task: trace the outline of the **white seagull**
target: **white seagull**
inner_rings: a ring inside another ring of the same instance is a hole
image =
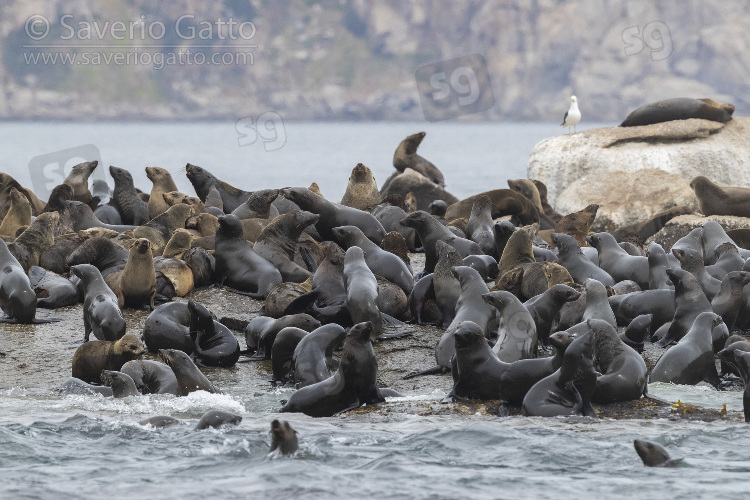
[[[568,134],[570,126],[574,127],[574,134],[575,132],[575,126],[580,122],[581,118],[581,113],[579,109],[576,96],[571,96],[571,102],[569,110],[566,113],[563,120],[561,126],[568,128]]]

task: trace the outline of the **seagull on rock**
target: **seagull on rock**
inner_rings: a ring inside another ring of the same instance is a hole
[[[574,128],[574,134],[575,132],[575,126],[580,122],[581,118],[581,113],[579,109],[576,96],[571,96],[570,100],[571,100],[570,108],[566,113],[563,120],[561,126],[568,128],[568,133],[571,126]]]

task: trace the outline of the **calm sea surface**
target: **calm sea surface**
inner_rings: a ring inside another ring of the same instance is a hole
[[[0,498],[375,498],[749,498],[750,426],[736,422],[696,422],[659,420],[612,420],[513,418],[504,419],[473,416],[358,415],[319,419],[283,414],[300,433],[300,451],[290,458],[267,456],[269,423],[290,392],[253,379],[223,383],[224,395],[196,393],[184,398],[156,395],[116,400],[77,395],[59,396],[31,379],[21,388],[0,380]],[[131,169],[137,186],[146,191],[151,189],[142,168],[154,165],[172,170],[180,190],[194,192],[180,170],[188,162],[203,166],[230,183],[249,190],[316,183],[330,200],[342,197],[351,168],[359,161],[371,167],[379,183],[392,173],[392,151],[405,136],[424,129],[428,134],[419,152],[443,170],[448,190],[459,197],[506,186],[505,179],[525,177],[527,157],[536,141],[562,132],[555,124],[291,123],[276,126],[276,135],[286,138],[281,147],[266,130],[253,143],[240,147],[238,140],[253,142],[246,129],[241,136],[233,123],[170,124],[116,124],[0,123],[0,169],[26,185],[48,181],[56,175],[55,166],[42,168],[32,158],[50,153],[43,164],[72,162],[76,153],[62,151],[93,143],[103,163]],[[217,408],[240,414],[245,418],[237,429],[191,432],[194,421],[163,430],[146,429],[136,423],[150,415],[167,414],[184,419],[197,419],[205,410]],[[660,397],[717,408],[742,409],[742,392],[718,392],[704,386],[686,387],[654,385],[649,390]],[[634,437],[658,441],[675,457],[685,457],[685,467],[678,469],[645,468],[632,448]],[[438,402],[445,394],[412,392],[406,399]],[[71,345],[60,354],[68,361]],[[14,336],[0,325],[0,335]],[[15,363],[7,356],[0,363]]]

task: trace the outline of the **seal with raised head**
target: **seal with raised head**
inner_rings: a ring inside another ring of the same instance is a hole
[[[649,279],[648,290],[667,289],[675,289],[669,280],[666,271],[670,266],[666,253],[660,244],[652,241],[647,248],[647,258],[649,270]]]
[[[8,250],[16,257],[26,273],[33,266],[39,266],[41,255],[48,249],[54,245],[54,232],[59,220],[59,214],[56,212],[49,212],[38,215],[30,226],[17,237],[14,242],[8,245]]]
[[[491,215],[492,211],[492,201],[485,195],[479,195],[475,198],[468,221],[466,229],[467,238],[477,243],[485,254],[491,255],[495,247],[494,234],[494,222]]]
[[[531,315],[518,298],[508,291],[495,291],[482,295],[483,300],[498,310],[499,314],[497,340],[492,349],[497,355],[500,360],[509,363],[523,359],[536,357],[537,343],[537,337],[536,326]]]
[[[704,312],[709,312],[713,313],[713,309],[700,286],[697,279],[690,273],[681,269],[668,269],[667,274],[675,286],[675,309],[674,316],[666,332],[655,345],[663,348],[673,342],[679,341],[691,328],[698,315]]]
[[[0,172],[0,219],[4,218],[10,206],[10,191],[14,188],[23,194],[28,200],[32,207],[32,214],[36,215],[40,214],[45,206],[44,202],[40,201],[32,191],[20,185],[14,178],[7,174]]]
[[[245,239],[242,232],[242,227],[238,218],[230,214],[219,218],[219,228],[216,235],[216,249],[214,255],[216,262],[216,273],[218,281],[253,298],[264,299],[272,289],[281,284],[283,280],[280,272],[275,266],[264,258],[255,253],[250,242]]]
[[[165,212],[170,207],[164,199],[163,194],[175,191],[178,189],[170,173],[166,169],[158,167],[145,167],[147,177],[153,184],[147,204],[150,220]]]
[[[344,195],[341,201],[342,205],[366,211],[370,211],[380,202],[381,198],[376,182],[371,170],[362,163],[358,163],[353,169]]]
[[[411,213],[400,222],[405,226],[415,228],[425,252],[425,264],[423,274],[427,274],[433,272],[438,259],[436,243],[440,240],[445,242],[452,246],[458,251],[462,258],[472,254],[482,254],[481,248],[473,241],[455,236],[449,229],[438,222],[433,216],[422,210],[419,210]]]
[[[582,321],[586,321],[590,319],[598,319],[603,320],[611,325],[617,327],[616,319],[608,300],[607,291],[603,284],[594,279],[588,279],[585,284],[586,298],[586,305],[582,317]]]
[[[569,286],[562,284],[556,284],[543,293],[528,300],[523,304],[529,312],[536,326],[537,337],[542,343],[546,345],[548,339],[554,322],[564,304],[577,300],[582,293]]]
[[[203,430],[209,428],[219,428],[228,425],[238,425],[242,422],[242,417],[231,413],[219,410],[210,410],[203,414],[196,426],[193,430]]]
[[[294,262],[295,253],[299,247],[298,241],[305,228],[317,222],[320,216],[306,211],[292,210],[275,218],[261,232],[253,246],[253,250],[260,256],[266,259],[278,269],[284,282],[302,283],[313,275],[310,271],[301,267]]]
[[[305,188],[299,187],[281,189],[281,194],[286,198],[295,203],[303,210],[320,215],[315,227],[322,238],[329,241],[334,241],[335,237],[332,231],[334,227],[352,225],[360,228],[370,240],[379,245],[385,234],[385,230],[378,220],[371,214],[362,210],[333,203]]]
[[[75,351],[72,361],[72,376],[88,382],[99,382],[102,370],[108,370],[119,371],[124,364],[131,360],[140,358],[145,352],[144,346],[138,338],[131,334],[127,334],[116,341],[105,341],[101,340],[85,342]]]
[[[750,272],[742,271],[732,271],[725,276],[721,283],[720,291],[714,297],[711,303],[714,312],[722,317],[723,321],[730,330],[734,327],[736,321],[743,302],[742,296],[744,287],[750,282]]]
[[[279,196],[279,189],[266,189],[253,192],[245,202],[244,202],[233,211],[231,213],[241,220],[254,218],[269,219],[275,219],[279,214],[279,210],[272,204]]]
[[[721,317],[712,312],[701,312],[695,319],[689,330],[681,339],[676,346],[671,347],[659,358],[650,375],[649,382],[662,382],[678,384],[694,385],[704,380],[717,388],[720,382],[716,369],[712,341],[712,330],[722,322]]]
[[[313,417],[328,417],[354,409],[366,404],[371,404],[386,401],[377,386],[378,363],[372,345],[373,325],[369,322],[362,322],[352,327],[346,337],[339,367],[334,375],[321,382],[301,388],[294,393],[282,408],[281,412],[301,412]]]
[[[588,328],[593,332],[595,361],[594,366],[601,375],[597,376],[596,387],[592,395],[592,402],[606,404],[614,402],[638,399],[645,393],[647,381],[647,367],[642,356],[631,347],[622,342],[617,333],[615,327],[605,321],[597,319],[591,319],[586,322]]]
[[[177,379],[179,386],[179,396],[186,396],[191,392],[202,390],[211,393],[220,393],[201,372],[190,358],[185,352],[173,349],[161,349],[158,353],[158,359],[170,367],[173,371]]]
[[[97,268],[89,264],[80,264],[71,267],[71,272],[80,279],[84,292],[83,314],[84,318],[84,342],[88,342],[91,332],[98,340],[115,341],[125,335],[126,327],[126,322],[118,305],[118,299],[105,282]]]
[[[596,418],[596,414],[591,405],[591,398],[596,386],[596,373],[593,362],[594,348],[594,341],[593,334],[590,330],[574,340],[565,351],[562,364],[557,371],[536,383],[528,392],[523,399],[522,408],[524,415],[535,416],[583,415]]]
[[[143,394],[168,394],[179,395],[179,386],[176,376],[170,367],[163,363],[156,361],[139,359],[126,362],[121,368],[120,371],[130,376],[138,389]]]
[[[455,315],[457,302],[460,296],[461,288],[459,280],[453,273],[451,269],[458,266],[462,266],[463,262],[460,255],[457,250],[447,243],[439,240],[437,244],[438,260],[432,276],[432,282],[434,289],[435,300],[441,312],[441,327],[446,328],[451,324]]]
[[[457,326],[454,333],[455,353],[452,362],[453,388],[444,401],[450,401],[454,402],[469,399],[500,399],[501,379],[502,375],[511,365],[499,359],[488,344],[481,327],[475,323],[469,320],[460,322]]]
[[[660,445],[656,443],[636,439],[634,442],[634,448],[643,462],[644,465],[652,467],[678,467],[682,463],[682,459],[672,459],[666,450]]]
[[[548,216],[553,222],[558,222],[563,216],[552,208],[548,201],[547,195],[548,191],[546,185],[542,181],[536,180],[531,180],[537,188],[539,193],[540,199],[544,214]]]
[[[98,166],[98,161],[80,163],[72,167],[70,172],[62,183],[68,185],[72,188],[72,195],[71,199],[88,204],[92,201],[92,195],[88,186],[89,177]]]
[[[269,452],[277,450],[283,455],[288,455],[297,451],[298,445],[297,431],[293,429],[287,421],[280,421],[276,419],[271,422],[271,444]]]
[[[642,126],[676,120],[685,120],[694,118],[726,123],[730,121],[735,108],[732,104],[719,103],[710,99],[676,98],[671,98],[642,106],[631,112],[620,125],[621,127]]]
[[[512,233],[503,249],[498,265],[498,275],[502,281],[505,274],[517,268],[525,268],[536,262],[533,253],[533,242],[538,230],[538,225],[529,225],[517,230]]]
[[[14,238],[18,229],[24,226],[28,226],[31,224],[32,208],[27,198],[19,191],[13,187],[10,192],[10,206],[0,225],[0,237]]]
[[[575,238],[580,246],[584,246],[589,232],[598,211],[599,205],[595,204],[590,204],[580,211],[571,213],[565,216],[556,223],[554,233],[560,233],[569,235]]]
[[[445,186],[443,174],[429,161],[417,154],[417,149],[427,134],[424,132],[420,132],[409,136],[401,142],[394,153],[393,162],[393,166],[400,172],[404,172],[406,168],[411,168],[441,187]]]
[[[607,272],[597,266],[584,256],[578,243],[575,238],[569,235],[560,233],[552,233],[551,238],[559,252],[558,257],[558,263],[566,268],[576,283],[584,284],[586,280],[592,278],[607,286],[613,286],[616,282]]]
[[[406,264],[397,256],[384,250],[368,239],[362,231],[355,226],[342,226],[333,228],[333,234],[344,249],[356,246],[362,250],[367,266],[373,273],[386,279],[397,285],[407,294],[411,293],[414,285],[414,278]]]
[[[128,375],[119,371],[107,370],[102,370],[101,377],[101,382],[112,389],[114,398],[122,398],[132,396],[141,396],[132,378]]]
[[[204,168],[188,163],[186,166],[186,176],[193,186],[199,198],[205,202],[212,186],[215,186],[222,200],[224,213],[231,213],[249,198],[252,193],[244,191],[218,179]]]
[[[240,355],[240,347],[235,335],[225,326],[215,321],[213,316],[207,308],[198,302],[190,300],[187,305],[190,312],[190,334],[195,340],[193,358],[197,366],[227,368],[235,365]]]
[[[673,248],[672,253],[678,260],[682,269],[692,274],[696,277],[702,289],[709,301],[713,299],[715,295],[719,292],[721,285],[721,281],[715,278],[708,273],[704,265],[704,261],[701,253],[689,250],[677,249]]]
[[[559,218],[555,219],[551,218],[545,212],[538,187],[533,181],[526,179],[507,180],[509,188],[519,193],[531,201],[537,209],[540,217],[540,230],[553,229]]]
[[[148,203],[144,201],[140,198],[134,185],[132,175],[125,169],[110,166],[109,171],[115,183],[112,199],[114,205],[120,214],[124,224],[139,226],[146,223],[150,220],[149,214]]]
[[[373,341],[383,334],[382,316],[377,306],[378,286],[376,277],[368,267],[364,258],[364,253],[360,247],[352,246],[346,252],[343,270],[347,296],[346,303],[353,323],[357,324],[366,321],[371,323],[372,327]]]
[[[631,280],[635,282],[643,289],[649,288],[649,265],[647,257],[632,256],[619,246],[616,240],[610,233],[605,232],[601,232],[589,236],[585,239],[591,246],[597,249],[599,260],[599,266],[605,271],[617,282],[625,280]]]
[[[107,284],[117,296],[119,306],[141,307],[146,303],[152,311],[155,307],[154,300],[156,293],[156,277],[154,267],[151,242],[143,237],[133,241],[129,251],[128,260],[123,270],[114,272],[108,275],[105,280]]]

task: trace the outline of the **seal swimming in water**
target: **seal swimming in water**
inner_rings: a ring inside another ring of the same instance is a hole
[[[243,417],[219,410],[210,410],[202,415],[194,430],[201,430],[209,428],[219,428],[225,425],[239,425]]]
[[[75,351],[72,361],[72,376],[88,382],[99,382],[102,370],[108,370],[119,371],[125,363],[134,359],[139,359],[145,352],[144,346],[138,338],[131,334],[127,334],[116,341],[104,341],[100,340],[85,342]]]
[[[139,391],[144,394],[168,394],[179,395],[179,385],[176,376],[170,367],[163,363],[150,360],[134,360],[126,362],[121,368],[120,371],[130,376],[134,382]]]
[[[274,265],[256,253],[252,248],[252,244],[245,239],[242,232],[242,227],[238,218],[230,214],[219,218],[219,228],[216,234],[216,249],[214,255],[216,262],[216,273],[218,281],[243,293],[253,298],[264,299],[272,289],[281,284],[283,280],[280,272]]]
[[[593,358],[594,344],[593,334],[590,330],[574,340],[566,349],[561,367],[554,373],[537,382],[528,392],[523,400],[522,407],[524,415],[533,416],[545,416],[578,415],[597,417],[590,402],[596,385],[596,372],[593,365]]]
[[[682,459],[672,459],[663,447],[656,443],[636,439],[634,442],[634,447],[639,456],[642,460],[644,465],[652,467],[678,467],[682,463]]]
[[[404,172],[406,168],[411,168],[441,187],[445,187],[444,177],[438,168],[426,159],[417,154],[417,150],[426,135],[424,131],[409,136],[401,142],[394,153],[393,164],[397,171]]]
[[[132,378],[128,375],[119,371],[109,370],[102,370],[101,375],[101,382],[112,389],[114,398],[122,398],[132,396],[139,396],[140,394]]]
[[[344,195],[341,201],[341,205],[347,206],[361,210],[370,211],[380,202],[381,198],[376,182],[371,170],[362,163],[358,163],[353,169]]]
[[[220,393],[200,371],[187,354],[182,351],[171,349],[160,349],[158,353],[158,358],[172,369],[177,379],[179,386],[179,396],[186,396],[191,392],[202,390],[211,393]]]
[[[200,303],[190,300],[187,305],[190,312],[190,334],[195,342],[193,355],[196,365],[210,367],[230,367],[235,365],[240,355],[240,348],[235,336],[226,326],[216,322],[210,311]]]
[[[708,99],[678,98],[671,98],[642,106],[631,112],[620,125],[621,127],[642,126],[676,120],[685,120],[693,118],[703,119],[722,123],[726,123],[730,121],[735,108],[732,104],[724,104]]]
[[[301,388],[294,393],[282,408],[281,412],[301,412],[313,417],[330,417],[359,407],[365,404],[371,404],[386,401],[377,386],[378,363],[370,340],[373,333],[373,325],[369,322],[355,324],[346,336],[339,367],[335,374],[324,381]]]
[[[269,452],[272,452],[278,449],[281,454],[288,455],[297,451],[298,445],[297,431],[295,431],[287,421],[280,421],[276,419],[271,422],[271,444]]]
[[[84,342],[88,342],[92,331],[97,340],[115,341],[125,335],[126,329],[126,323],[118,304],[118,299],[105,282],[97,268],[89,264],[80,264],[71,267],[71,272],[80,279],[84,292],[83,314],[84,318]]]

